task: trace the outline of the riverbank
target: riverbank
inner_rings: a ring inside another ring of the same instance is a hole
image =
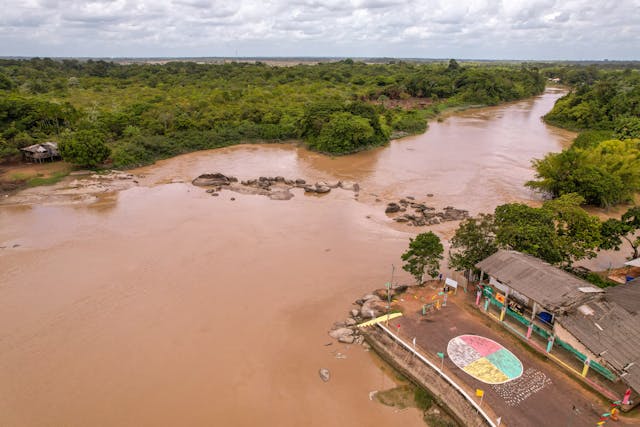
[[[12,162],[0,164],[0,197],[14,194],[23,189],[41,186],[52,185],[58,183],[71,173],[73,167],[65,162],[49,162],[36,164]]]
[[[390,105],[405,109],[411,107],[411,111],[418,115],[423,124],[412,131],[398,131],[391,134],[388,141],[383,144],[362,146],[355,150],[342,153],[323,152],[310,148],[309,144],[299,139],[271,140],[259,138],[255,139],[237,138],[236,137],[225,140],[215,137],[209,138],[209,143],[197,143],[195,148],[186,148],[171,150],[166,154],[138,160],[117,169],[130,170],[152,165],[159,161],[170,159],[174,157],[199,151],[217,149],[238,145],[255,144],[281,144],[298,146],[316,153],[331,157],[348,156],[386,146],[393,142],[405,138],[423,134],[429,130],[428,120],[436,120],[440,122],[454,114],[475,109],[488,108],[483,104],[472,104],[446,100],[434,103],[430,100],[413,99],[412,102],[399,101]],[[0,196],[12,194],[24,189],[39,186],[52,185],[62,180],[74,170],[74,166],[63,161],[37,164],[14,162],[0,162]],[[496,106],[504,105],[520,101],[508,101],[497,104]],[[194,139],[203,139],[203,135],[193,136]]]

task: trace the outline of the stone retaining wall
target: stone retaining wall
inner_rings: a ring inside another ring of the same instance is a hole
[[[438,405],[444,409],[462,426],[489,426],[486,421],[464,397],[435,371],[425,364],[416,359],[410,352],[395,342],[378,328],[363,328],[362,332],[366,341],[379,356],[397,370],[417,385],[428,391],[434,398]]]

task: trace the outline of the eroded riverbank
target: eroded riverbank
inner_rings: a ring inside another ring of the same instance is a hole
[[[123,191],[98,190],[93,203],[66,204],[49,198],[51,188],[25,191],[33,202],[4,204],[0,211],[0,270],[0,420],[4,425],[80,424],[125,425],[155,424],[310,425],[361,425],[381,423],[423,424],[415,411],[396,412],[369,400],[369,392],[391,387],[394,381],[359,348],[328,343],[327,325],[344,316],[344,303],[385,281],[416,228],[397,223],[384,213],[387,203],[408,196],[424,199],[440,210],[449,205],[475,213],[492,210],[499,203],[537,198],[521,184],[532,177],[530,159],[564,147],[574,135],[545,125],[539,119],[562,93],[550,90],[540,97],[502,106],[460,113],[432,126],[426,134],[394,141],[388,147],[333,159],[290,145],[247,145],[189,154],[133,171],[138,183]],[[294,197],[286,202],[225,191],[215,198],[190,183],[197,175],[217,170],[244,180],[262,176],[303,177],[311,182],[351,181],[360,184],[359,198],[351,191],[333,191],[325,196],[305,195],[303,189],[291,189]],[[455,229],[455,222],[431,226],[444,237]],[[324,384],[316,374],[321,365],[331,369],[332,380]],[[400,275],[396,280],[410,282],[409,276]]]

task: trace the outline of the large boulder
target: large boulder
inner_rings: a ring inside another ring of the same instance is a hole
[[[338,342],[343,343],[350,344],[354,343],[354,342],[356,339],[357,338],[352,335],[350,336],[341,336],[338,338]]]
[[[385,210],[385,213],[389,214],[390,213],[395,213],[400,211],[401,209],[400,205],[398,205],[398,204],[393,202],[388,204]]]
[[[327,193],[331,191],[331,188],[327,185],[324,183],[317,183],[315,186],[315,193],[322,194]]]
[[[342,327],[331,331],[329,333],[330,336],[335,339],[340,339],[340,337],[351,336],[355,333],[354,332],[351,328]]]
[[[378,317],[382,315],[386,312],[386,302],[381,301],[379,297],[374,298],[376,299],[370,299],[365,301],[362,306],[361,311],[361,316],[364,318],[373,318]]]
[[[340,187],[343,189],[352,191],[357,192],[358,192],[360,188],[358,184],[353,182],[347,181],[341,181],[340,183]]]
[[[211,174],[203,174],[199,176],[192,181],[192,184],[198,186],[225,186],[229,185],[233,182],[237,182],[237,178],[230,176],[226,176],[220,173],[215,173]]]
[[[271,191],[268,195],[269,198],[273,200],[289,200],[294,196],[290,191],[286,190],[281,190],[283,191]]]
[[[443,214],[441,217],[443,221],[454,221],[461,220],[465,219],[469,217],[469,212],[466,210],[458,209],[448,206],[444,208]]]
[[[320,368],[322,369],[319,369],[319,375],[320,377],[324,382],[328,382],[330,378],[330,373],[329,369],[324,368]]]

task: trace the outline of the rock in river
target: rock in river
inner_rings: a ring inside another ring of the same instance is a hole
[[[329,334],[332,338],[340,340],[339,339],[342,337],[351,336],[355,333],[354,332],[353,330],[348,328],[343,327],[330,331]]]
[[[393,202],[388,204],[386,209],[385,212],[386,213],[395,213],[400,211],[401,207],[397,203],[393,203]]]
[[[328,382],[330,378],[330,372],[329,370],[325,368],[321,368],[320,370],[319,368],[319,375],[321,379],[325,382]]]
[[[339,342],[342,343],[350,344],[354,343],[354,342],[356,338],[352,335],[347,335],[343,336],[340,336],[338,339]]]
[[[374,318],[380,316],[386,312],[386,303],[382,301],[378,298],[374,299],[370,299],[364,302],[361,311],[361,316],[364,318]]]
[[[220,173],[215,173],[211,174],[203,174],[199,176],[192,181],[192,184],[198,186],[216,186],[229,185],[233,182],[237,182],[237,178],[230,176],[226,176]]]

